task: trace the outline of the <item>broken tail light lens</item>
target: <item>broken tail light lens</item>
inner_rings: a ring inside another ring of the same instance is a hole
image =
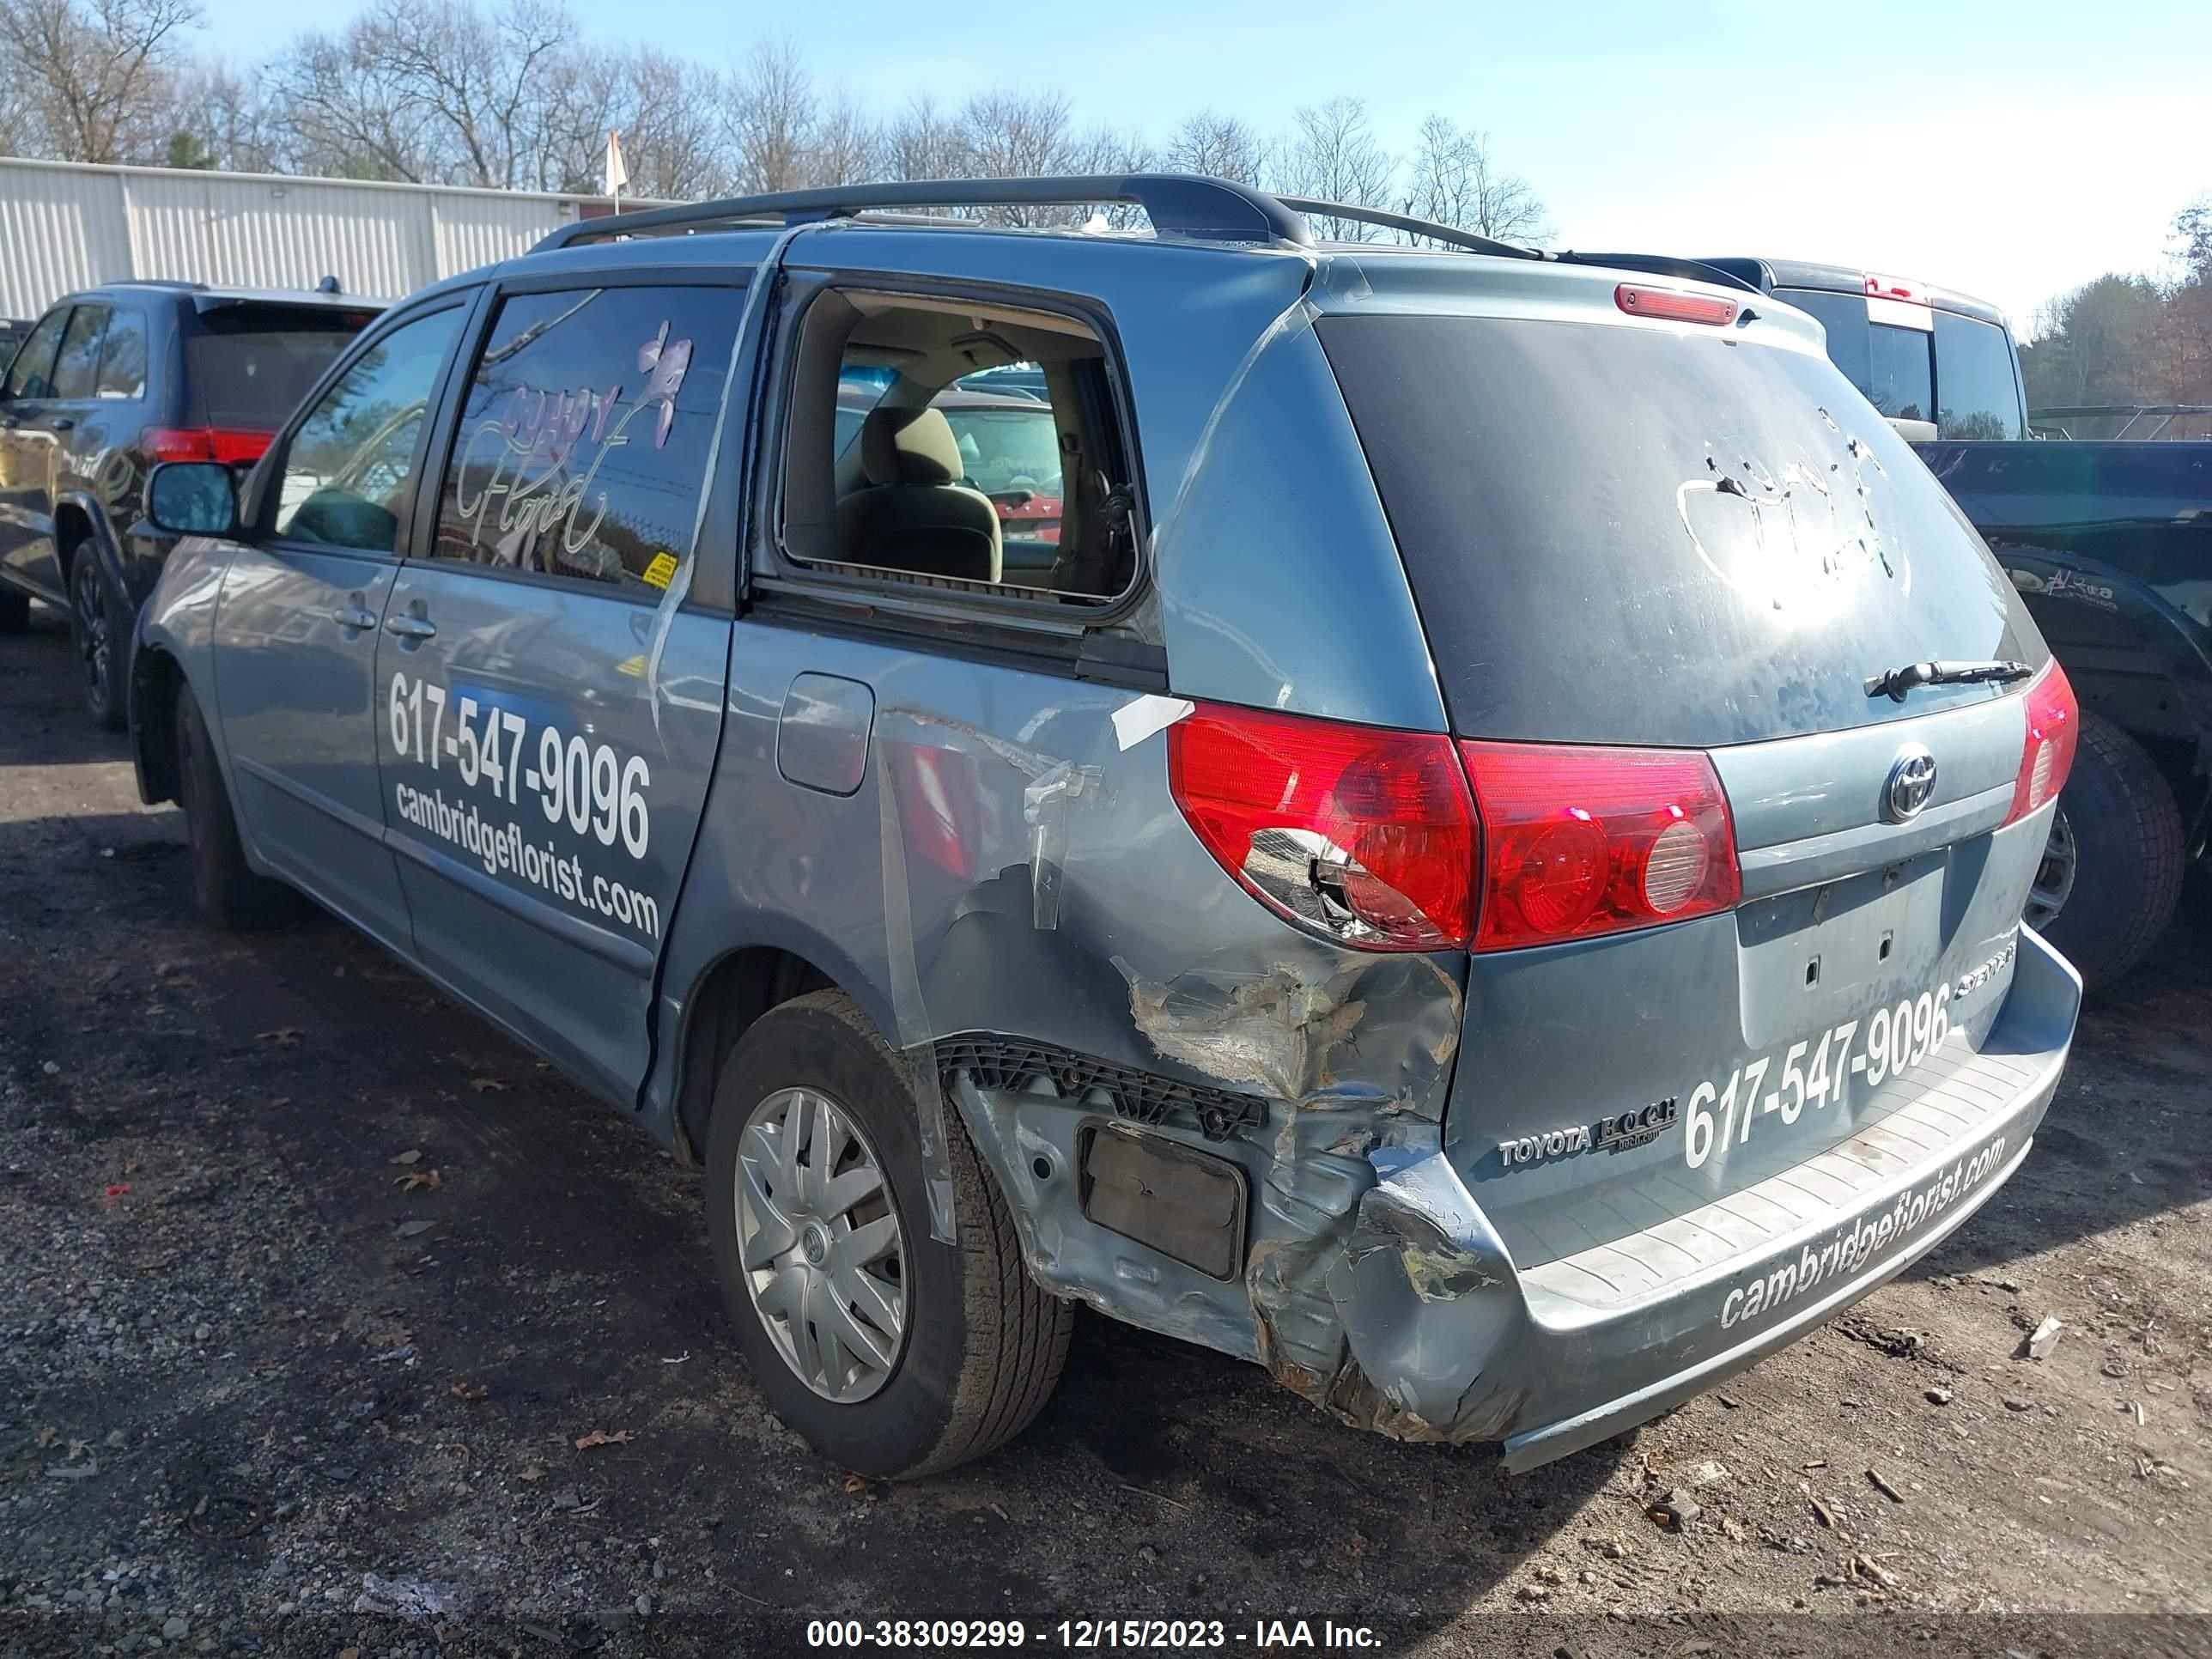
[[[1231,875],[1270,908],[1308,929],[1343,943],[1380,951],[1465,947],[1473,932],[1479,830],[1467,781],[1447,736],[1382,730],[1309,717],[1202,704],[1168,730],[1170,783],[1175,799],[1201,842]]]
[[[150,427],[142,433],[140,450],[149,462],[214,461],[231,465],[246,465],[258,461],[275,438],[272,431],[250,428]]]
[[[1732,908],[1741,897],[1741,874],[1728,801],[1709,757],[1692,751],[1465,741],[1459,745],[1473,784],[1484,841],[1484,888],[1474,951],[1500,951],[1647,927]]]
[[[1720,326],[1734,322],[1739,308],[1735,301],[1717,296],[1640,284],[1621,283],[1615,289],[1616,304],[1625,313],[1639,317]]]
[[[2056,799],[2064,787],[2073,763],[2079,732],[2078,707],[2069,681],[2056,659],[2051,659],[2029,684],[2024,695],[2027,729],[2013,801],[2005,823],[2012,823]]]

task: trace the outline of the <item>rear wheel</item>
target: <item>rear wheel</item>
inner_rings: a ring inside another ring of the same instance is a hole
[[[128,625],[118,614],[96,556],[81,543],[70,560],[70,624],[79,659],[88,709],[96,723],[110,732],[125,730],[127,712],[121,668],[128,642]]]
[[[27,628],[30,600],[28,595],[0,584],[0,635],[21,633]]]
[[[281,919],[292,907],[291,894],[280,884],[255,873],[246,863],[224,781],[193,694],[180,688],[175,720],[179,800],[186,821],[195,902],[209,920],[227,929],[240,930],[264,926]]]
[[[2186,866],[2181,820],[2171,792],[2149,756],[2121,729],[2100,715],[2083,711],[2075,763],[2061,798],[2027,907],[2026,920],[2074,963],[2089,989],[2108,985],[2137,964],[2154,946],[2172,917]]]
[[[866,1475],[890,1478],[930,1475],[987,1453],[1023,1429],[1048,1398],[1065,1359],[1073,1314],[1027,1274],[1009,1207],[951,1112],[945,1132],[961,1242],[947,1247],[931,1237],[911,1073],[843,992],[819,991],[779,1006],[754,1023],[731,1056],[718,1084],[708,1148],[707,1194],[711,1243],[728,1313],[754,1377],[779,1415],[825,1456]]]

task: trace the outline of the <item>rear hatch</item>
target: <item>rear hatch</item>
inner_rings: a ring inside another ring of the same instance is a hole
[[[1752,1192],[1885,1124],[1925,1151],[1973,1132],[1978,1054],[2015,1040],[1999,1027],[2021,912],[2048,816],[2016,800],[2033,701],[2066,694],[2008,580],[1910,449],[1822,355],[1814,330],[1791,313],[1703,327],[1552,307],[1545,318],[1432,314],[1327,314],[1316,325],[1353,416],[1411,580],[1455,733],[1464,741],[1482,812],[1487,889],[1446,1126],[1449,1156],[1524,1270],[1734,1202],[1754,1231],[1802,1224]],[[1680,844],[1661,908],[1680,921],[1576,908],[1575,838],[1641,817]],[[1870,678],[1926,660],[2020,662],[2036,681],[1926,685],[1898,700],[1867,690]]]

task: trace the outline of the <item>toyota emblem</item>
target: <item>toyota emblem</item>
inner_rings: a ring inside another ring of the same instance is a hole
[[[1917,817],[1934,796],[1938,769],[1933,755],[1922,745],[1909,745],[1899,753],[1888,775],[1884,798],[1884,816],[1893,823],[1905,823]]]

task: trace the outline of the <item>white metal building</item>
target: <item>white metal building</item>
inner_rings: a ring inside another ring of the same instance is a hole
[[[33,318],[64,292],[122,278],[166,278],[253,287],[311,288],[329,274],[349,294],[395,300],[438,278],[515,255],[560,226],[608,210],[604,198],[22,160],[0,158],[0,317]]]

